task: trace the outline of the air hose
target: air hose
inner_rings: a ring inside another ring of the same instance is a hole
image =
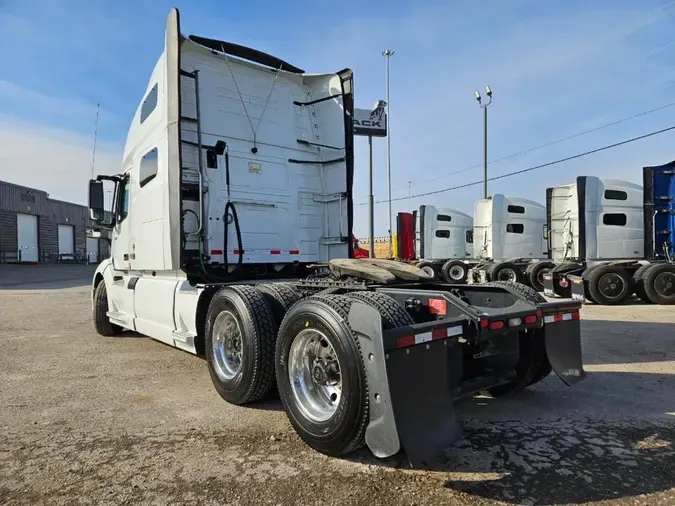
[[[224,227],[224,239],[223,252],[225,268],[227,273],[229,267],[228,262],[228,239],[229,217],[231,214],[235,229],[237,241],[238,255],[237,268],[241,267],[243,260],[243,250],[240,226],[235,206],[231,201],[230,182],[229,153],[228,147],[226,145],[224,154],[225,158],[226,183],[227,191],[227,202],[225,208],[223,217]]]

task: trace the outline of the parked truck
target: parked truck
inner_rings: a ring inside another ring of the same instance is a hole
[[[675,304],[675,266],[673,262],[673,186],[674,163],[643,169],[643,186],[626,181],[588,176],[579,176],[575,183],[547,189],[547,202],[551,259],[557,264],[545,278],[545,294],[606,305],[620,304],[635,293],[644,301],[662,304]]]
[[[454,209],[423,205],[414,213],[400,213],[397,221],[399,242],[399,251],[404,252],[404,259],[418,258],[416,265],[430,273],[450,283],[484,283],[492,281],[507,281],[524,283],[539,291],[543,291],[543,275],[553,267],[553,263],[547,260],[546,215],[545,207],[531,200],[495,194],[487,199],[481,199],[474,204],[474,218]],[[413,251],[405,247],[405,238],[415,230],[415,240],[406,242],[413,245]]]
[[[413,466],[421,464],[462,436],[453,411],[453,400],[483,390],[500,397],[539,382],[553,371],[569,386],[584,379],[580,342],[579,301],[548,302],[524,285],[497,283],[475,286],[439,284],[415,266],[386,259],[354,258],[352,193],[354,149],[353,118],[353,72],[310,73],[270,55],[240,45],[180,32],[179,13],[173,8],[166,22],[165,45],[128,132],[121,173],[89,181],[89,204],[92,220],[112,230],[112,256],[99,264],[92,282],[93,320],[99,334],[113,337],[129,329],[193,354],[203,354],[215,389],[226,402],[239,405],[254,403],[276,389],[292,426],[310,447],[331,456],[349,453],[365,444],[380,458],[405,450]],[[105,220],[103,184],[114,186],[113,217]]]

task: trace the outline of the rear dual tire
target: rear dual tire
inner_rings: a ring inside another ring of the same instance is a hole
[[[349,325],[348,318],[350,307],[356,301],[362,302],[378,310],[384,329],[414,324],[409,314],[392,297],[376,292],[353,292],[346,295],[318,295],[296,303],[286,316],[280,328],[276,348],[277,384],[282,402],[291,424],[304,442],[317,451],[332,456],[344,455],[361,447],[365,440],[365,432],[369,419],[370,400],[363,354],[357,339]],[[314,333],[319,345],[331,350],[339,367],[340,395],[332,407],[328,396],[330,384],[326,385],[325,365],[320,359],[317,364],[317,374],[313,375],[307,367],[299,367],[299,348],[307,342],[309,333]],[[322,340],[326,341],[326,346],[321,345]],[[314,396],[306,394],[314,392]]]

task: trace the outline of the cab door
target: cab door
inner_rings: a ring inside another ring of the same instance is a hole
[[[113,266],[117,270],[128,271],[130,267],[129,246],[129,238],[130,234],[128,217],[129,213],[130,193],[129,174],[127,170],[124,178],[122,178],[118,185],[116,190],[114,210],[115,216],[115,226],[113,230],[112,253]]]

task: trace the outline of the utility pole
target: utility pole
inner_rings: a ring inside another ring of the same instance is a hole
[[[488,137],[487,131],[488,125],[488,107],[491,103],[492,99],[492,92],[490,86],[485,86],[485,91],[489,100],[484,105],[482,102],[482,98],[478,90],[475,91],[475,97],[483,111],[483,159],[484,157],[483,166],[483,198],[487,200],[488,196],[487,182],[488,180],[488,147],[487,149]]]
[[[368,135],[369,151],[369,258],[375,258],[374,247],[374,205],[373,182],[373,158],[372,135]]]
[[[395,51],[387,49],[382,52],[382,54],[386,59],[386,101],[387,143],[387,174],[388,196],[389,231],[388,237],[389,243],[389,258],[393,257],[393,249],[392,232],[393,228],[392,221],[392,206],[391,183],[391,152],[390,119],[390,100],[389,85],[390,81],[389,74],[390,59],[395,53]]]

